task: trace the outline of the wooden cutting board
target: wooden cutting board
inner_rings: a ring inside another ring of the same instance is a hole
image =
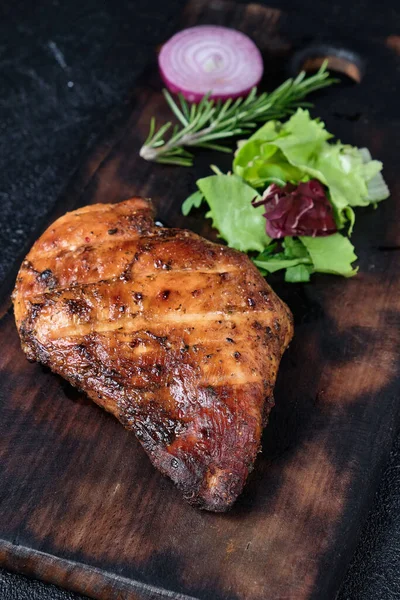
[[[288,303],[295,315],[295,338],[281,365],[276,391],[276,406],[263,439],[263,449],[247,487],[230,514],[223,515],[201,512],[186,504],[170,482],[152,467],[133,434],[125,431],[117,421],[41,366],[27,362],[20,348],[6,285],[2,294],[0,424],[0,564],[102,600],[130,599],[271,600],[334,599],[356,543],[357,536],[399,423],[400,228],[400,209],[398,164],[400,127],[395,91],[396,39],[359,39],[353,36],[347,43],[361,53],[366,68],[361,84],[343,84],[316,96],[317,113],[326,120],[328,129],[350,143],[369,146],[373,155],[382,159],[393,196],[376,210],[365,210],[359,215],[354,240],[360,256],[360,275],[350,280],[318,275],[309,285],[283,284],[280,275],[272,280],[277,291]],[[160,220],[168,225],[188,227],[215,240],[215,234],[200,213],[185,219],[180,213],[180,204],[195,188],[195,178],[208,173],[208,164],[223,159],[200,152],[194,170],[145,163],[137,154],[153,113],[162,121],[168,117],[155,64],[151,64],[126,104],[117,111],[114,123],[81,166],[43,228],[62,213],[88,203],[119,201],[135,194],[153,197]],[[322,36],[323,26],[253,4],[245,6],[219,0],[194,0],[187,6],[180,26],[214,22],[242,29],[254,38],[265,55],[267,87],[285,78],[289,57],[301,43]],[[9,278],[14,281],[19,263]]]

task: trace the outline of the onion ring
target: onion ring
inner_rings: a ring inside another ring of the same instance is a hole
[[[229,98],[245,97],[259,82],[263,73],[263,61],[260,51],[251,39],[239,31],[220,26],[202,25],[180,31],[164,44],[158,58],[160,73],[165,84],[172,93],[180,93],[190,102],[198,102],[210,91],[210,98],[225,100]]]

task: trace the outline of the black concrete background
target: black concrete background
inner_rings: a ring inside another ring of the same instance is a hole
[[[76,167],[83,152],[92,144],[107,121],[113,108],[121,103],[158,43],[164,40],[172,30],[184,0],[40,0],[3,0],[0,7],[0,280],[5,276],[16,254],[20,252],[27,237],[37,229]],[[400,598],[400,437],[394,446],[390,460],[338,600],[394,600]],[[331,32],[332,37],[358,35],[386,36],[400,33],[400,5],[399,1],[339,0],[270,0],[263,3],[303,15],[304,19]],[[81,597],[0,569],[0,600],[75,600]]]

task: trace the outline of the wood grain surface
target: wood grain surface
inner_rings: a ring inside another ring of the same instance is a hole
[[[0,426],[0,564],[100,599],[299,600],[334,598],[356,542],[357,536],[399,423],[400,230],[397,224],[400,210],[398,165],[400,130],[393,73],[400,61],[392,44],[382,39],[361,39],[339,40],[352,45],[364,56],[367,65],[361,84],[343,84],[316,97],[316,112],[325,119],[330,130],[349,143],[368,146],[374,156],[383,160],[392,198],[377,209],[361,211],[353,238],[360,255],[360,274],[351,281],[322,275],[305,285],[283,284],[279,275],[270,280],[295,314],[295,338],[281,365],[275,396],[277,404],[263,438],[263,449],[247,487],[232,511],[224,516],[201,512],[186,504],[170,482],[153,468],[137,441],[116,420],[40,365],[28,363],[21,350],[8,295],[19,263],[2,291]],[[117,202],[136,194],[152,197],[163,224],[187,227],[210,238],[217,239],[200,211],[185,219],[180,213],[180,204],[193,189],[197,177],[208,173],[208,164],[222,158],[200,152],[194,170],[147,164],[137,154],[153,113],[163,120],[170,116],[160,93],[161,85],[154,64],[148,68],[126,104],[117,111],[114,124],[83,163],[44,226],[67,210],[93,202]],[[226,24],[251,34],[264,53],[266,68],[265,87],[271,87],[286,76],[285,68],[293,51],[315,35],[311,24],[253,4],[245,6],[219,0],[193,0],[187,7],[180,26],[202,23]]]

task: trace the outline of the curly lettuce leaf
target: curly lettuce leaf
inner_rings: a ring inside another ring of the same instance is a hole
[[[375,168],[375,173],[369,173],[370,177],[367,178],[367,182],[368,198],[371,203],[375,203],[385,199],[389,197],[390,192],[381,174],[382,165],[380,162],[381,168],[377,171]],[[370,153],[367,148],[360,148],[359,151],[363,161],[363,163],[367,165],[371,161],[376,164],[379,161],[373,161]]]
[[[332,137],[324,128],[324,124],[315,119],[311,119],[307,110],[299,109],[285,124],[275,121],[268,122],[251,136],[246,144],[242,144],[235,157],[233,165],[234,172],[241,176],[255,187],[264,187],[268,182],[270,175],[275,176],[277,168],[282,175],[283,181],[296,183],[300,181],[309,179],[303,165],[312,164],[318,151],[326,140]]]
[[[303,180],[304,176],[304,172],[288,162],[284,154],[274,144],[266,143],[261,140],[254,140],[244,146],[234,160],[234,172],[240,176],[254,188],[264,188],[273,183],[282,186],[287,182],[297,182]]]
[[[322,147],[314,166],[315,176],[328,187],[332,204],[336,214],[338,226],[342,227],[349,215],[348,211],[349,207],[366,206],[375,201],[370,199],[368,183],[380,173],[383,164],[379,161],[373,160],[364,161],[363,153],[357,148],[343,145],[339,142],[335,144],[327,144]],[[386,198],[389,194],[386,187],[385,193],[381,194],[379,200]]]
[[[354,212],[352,207],[368,205],[389,197],[389,191],[381,175],[382,163],[372,159],[367,149],[359,149],[339,142],[332,144],[327,141],[332,137],[325,129],[324,123],[311,118],[307,110],[300,109],[285,123],[269,122],[258,130],[246,143],[242,143],[236,154],[233,165],[234,171],[255,188],[264,188],[272,182],[279,183],[279,181],[297,183],[315,178],[322,182],[329,189],[329,197],[334,209],[337,226],[341,229],[349,220],[351,233],[354,223]]]
[[[200,192],[209,207],[206,217],[211,218],[213,225],[218,231],[220,236],[232,247],[244,252],[255,251],[261,252],[271,241],[265,231],[265,220],[263,216],[263,207],[254,208],[251,203],[254,198],[259,198],[257,193],[239,177],[235,175],[214,175],[196,181]],[[182,209],[187,214],[192,207],[199,205],[200,195],[192,196],[185,201]]]

